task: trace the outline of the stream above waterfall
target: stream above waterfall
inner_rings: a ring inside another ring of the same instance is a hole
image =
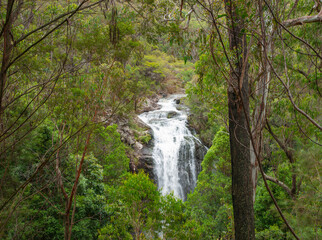
[[[180,99],[186,95],[181,94],[179,95],[172,95],[166,98],[163,98],[157,103],[162,107],[158,110],[143,113],[138,117],[152,129],[153,141],[154,142],[152,151],[153,165],[153,169],[159,189],[164,196],[172,192],[175,196],[185,201],[188,193],[192,191],[196,185],[198,175],[201,170],[201,161],[206,152],[206,147],[192,134],[187,125],[188,108],[181,104],[180,103]]]

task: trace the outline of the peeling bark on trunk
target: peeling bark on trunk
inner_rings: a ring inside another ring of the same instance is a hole
[[[270,71],[266,68],[266,74],[261,78],[257,86],[257,91],[256,96],[262,101],[255,107],[254,116],[252,120],[252,134],[254,145],[250,144],[250,156],[252,168],[252,174],[253,194],[253,202],[255,202],[256,189],[258,174],[258,162],[256,161],[255,150],[257,153],[261,153],[261,149],[263,145],[263,136],[262,131],[265,125],[266,111],[268,91],[270,76]]]
[[[268,92],[271,74],[270,66],[267,61],[264,61],[264,66],[263,68],[264,72],[263,76],[259,78],[259,81],[256,87],[255,95],[258,100],[260,100],[255,107],[253,119],[251,120],[252,130],[252,135],[254,146],[250,143],[250,154],[252,169],[253,198],[253,202],[255,202],[256,190],[257,181],[259,168],[258,163],[256,160],[255,150],[260,157],[263,144],[263,129],[266,123],[266,115]],[[273,38],[269,37],[268,42],[267,53],[270,53],[272,48],[272,39]]]

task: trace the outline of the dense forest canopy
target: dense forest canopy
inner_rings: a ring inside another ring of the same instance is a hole
[[[239,239],[321,239],[321,158],[321,90],[322,46],[321,41],[322,3],[318,0],[259,0],[255,1],[245,0],[206,1],[202,0],[139,0],[127,1],[105,0],[34,1],[30,0],[0,0],[0,33],[1,55],[0,82],[0,239]],[[141,159],[141,149],[152,141],[151,131],[136,117],[143,112],[155,109],[156,102],[163,96],[184,92],[187,96],[181,100],[190,110],[189,125],[209,149],[203,160],[196,187],[184,202],[171,194],[163,197]]]

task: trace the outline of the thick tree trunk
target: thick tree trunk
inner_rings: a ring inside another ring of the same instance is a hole
[[[234,55],[234,60],[231,64],[231,71],[228,92],[229,122],[230,144],[232,171],[232,194],[234,214],[235,239],[242,240],[248,240],[255,239],[253,202],[252,198],[253,194],[253,189],[251,173],[250,150],[249,117],[249,102],[248,79],[248,71],[247,54],[246,37],[242,30],[244,26],[243,20],[236,11],[236,6],[233,1],[225,0],[228,19],[229,31],[230,48]]]
[[[250,150],[250,143],[249,134],[246,127],[246,117],[241,109],[242,107],[238,99],[240,97],[232,91],[228,91],[229,103],[229,118],[230,146],[231,152],[232,174],[232,194],[234,214],[235,230],[235,239],[241,240],[255,239],[254,228],[253,193],[253,189],[251,175]],[[247,86],[244,83],[243,92],[245,98],[246,96]],[[248,102],[244,97],[244,104],[248,104]],[[250,110],[244,109],[248,112]]]

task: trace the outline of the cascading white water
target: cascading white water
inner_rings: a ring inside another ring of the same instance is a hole
[[[179,106],[183,109],[178,110],[175,99],[185,96],[183,95],[173,95],[171,96],[160,100],[161,109],[144,113],[139,116],[153,131],[154,145],[152,156],[154,160],[154,168],[157,178],[158,187],[161,191],[163,195],[167,194],[171,192],[177,197],[185,200],[188,193],[194,189],[197,179],[195,148],[196,140],[186,125],[187,121],[187,113],[185,107]]]

